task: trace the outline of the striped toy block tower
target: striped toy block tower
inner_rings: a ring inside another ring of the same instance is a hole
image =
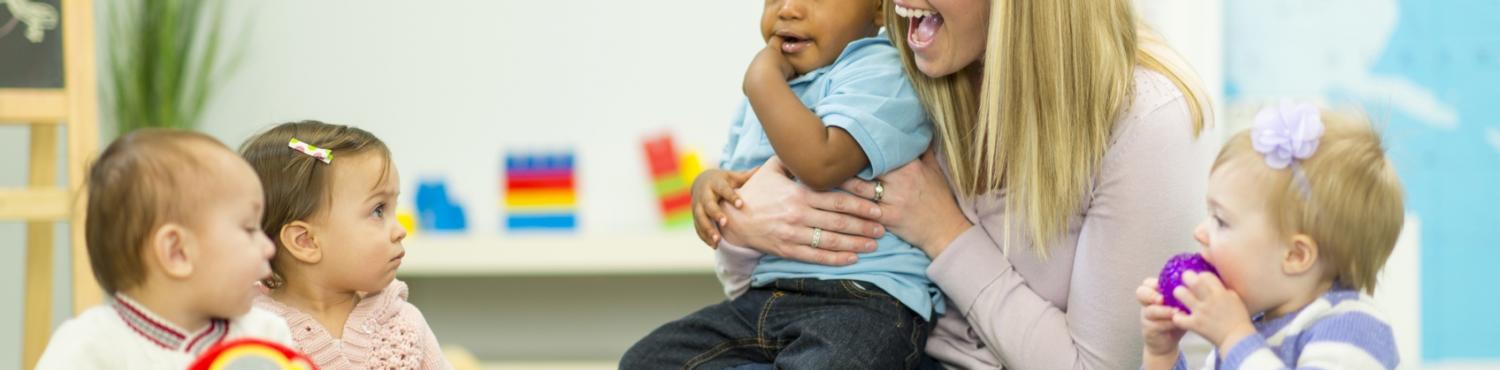
[[[513,231],[576,231],[578,202],[574,154],[570,152],[557,153],[510,153],[505,156],[504,200],[502,205],[506,212],[505,229]]]

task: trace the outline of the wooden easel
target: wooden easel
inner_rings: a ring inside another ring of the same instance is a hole
[[[60,19],[63,54],[64,87],[60,89],[0,89],[0,124],[21,124],[30,126],[30,142],[28,187],[0,189],[0,220],[26,220],[26,258],[22,369],[33,369],[49,338],[52,324],[54,228],[57,221],[68,221],[71,241],[73,312],[98,304],[103,298],[91,272],[84,241],[84,220],[86,200],[83,187],[88,163],[98,150],[98,103],[93,10],[91,0],[61,0]],[[66,158],[67,183],[65,187],[58,187],[59,129],[66,133]]]

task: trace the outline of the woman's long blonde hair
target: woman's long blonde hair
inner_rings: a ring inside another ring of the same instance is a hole
[[[1064,231],[1092,181],[1107,148],[1113,124],[1130,95],[1137,65],[1157,71],[1169,77],[1187,98],[1195,136],[1205,125],[1204,103],[1195,76],[1161,40],[1137,20],[1129,0],[1058,1],[993,0],[983,61],[947,76],[931,78],[919,72],[906,40],[909,19],[885,12],[892,42],[900,51],[908,75],[938,131],[950,179],[964,199],[1005,188],[1007,214],[1025,216],[1023,228],[1039,256],[1048,256],[1047,246]],[[970,79],[977,72],[983,79],[977,93]]]

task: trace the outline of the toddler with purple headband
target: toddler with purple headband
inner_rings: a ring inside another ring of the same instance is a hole
[[[1400,361],[1390,326],[1371,301],[1378,272],[1391,253],[1404,221],[1402,188],[1377,133],[1365,118],[1325,111],[1309,104],[1283,103],[1258,112],[1253,129],[1239,133],[1226,143],[1211,169],[1207,199],[1210,217],[1197,227],[1194,237],[1202,244],[1201,256],[1216,268],[1218,275],[1183,272],[1183,285],[1169,292],[1186,310],[1166,306],[1155,278],[1146,279],[1136,292],[1142,308],[1144,369],[1185,369],[1185,363],[1177,345],[1186,331],[1196,332],[1215,346],[1205,369],[1272,369],[1295,368],[1394,369]]]

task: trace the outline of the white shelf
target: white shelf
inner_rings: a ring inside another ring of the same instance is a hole
[[[463,235],[420,234],[404,241],[406,255],[398,275],[418,277],[447,276],[519,276],[584,275],[675,274],[713,274],[714,253],[689,231],[684,232],[622,236],[566,235],[467,236]]]

